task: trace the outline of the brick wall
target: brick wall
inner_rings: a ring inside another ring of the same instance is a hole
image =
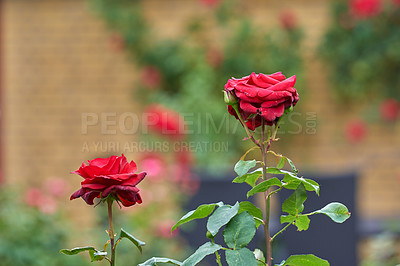
[[[111,33],[100,19],[91,13],[84,1],[76,0],[3,0],[3,56],[4,71],[3,75],[4,111],[4,178],[10,182],[19,182],[25,185],[38,185],[42,180],[52,176],[59,176],[70,180],[75,187],[80,178],[67,174],[84,160],[105,154],[100,151],[104,145],[122,145],[133,140],[138,136],[121,132],[118,125],[108,127],[116,130],[116,134],[102,134],[100,123],[88,128],[87,134],[82,134],[82,115],[90,113],[88,117],[106,115],[105,119],[113,121],[126,112],[140,112],[140,104],[131,97],[135,82],[135,70],[123,52],[114,52],[110,47]],[[386,125],[370,124],[367,139],[360,144],[349,144],[343,138],[343,126],[347,120],[356,116],[361,107],[337,106],[329,89],[324,66],[315,56],[315,47],[329,20],[329,1],[306,0],[274,1],[247,1],[242,11],[252,15],[259,26],[272,27],[276,25],[279,12],[287,7],[295,10],[306,35],[303,48],[306,61],[306,93],[302,109],[318,114],[317,134],[297,136],[292,146],[284,151],[306,172],[328,172],[343,173],[354,170],[360,173],[359,190],[357,194],[361,215],[369,217],[398,215],[400,211],[399,195],[400,187],[400,173],[399,158],[400,130],[399,125]],[[145,14],[161,37],[172,37],[178,35],[184,24],[194,12],[207,16],[207,7],[199,8],[193,1],[173,0],[144,0]],[[80,203],[69,203],[65,207],[76,208]],[[117,151],[108,146],[108,152],[120,153],[121,147]],[[137,154],[127,152],[127,157],[135,159]],[[87,143],[89,151],[85,148]]]

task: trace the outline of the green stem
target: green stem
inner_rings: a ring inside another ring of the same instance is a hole
[[[287,229],[291,224],[292,223],[288,223],[285,227],[278,232],[271,238],[271,243],[276,237],[277,236]]]
[[[270,223],[270,207],[271,195],[279,191],[280,189],[276,191],[271,191],[271,189],[267,189],[269,190],[264,193],[265,199],[265,216],[264,227],[266,242],[266,247],[267,265],[270,266],[272,265],[272,251],[271,244],[272,240],[270,234],[269,221]],[[263,167],[263,179],[267,181],[267,155],[271,146],[272,142],[275,141],[277,132],[278,131],[280,118],[275,126],[271,136],[268,134],[267,146],[265,146],[265,126],[264,121],[262,118],[261,135],[261,144],[260,146],[262,155]]]
[[[269,225],[270,215],[270,203],[269,190],[264,193],[265,197],[265,214],[264,227],[266,246],[267,265],[270,266],[272,265],[271,242],[270,231]],[[265,129],[264,120],[262,120],[261,131],[261,147],[260,145],[262,155],[263,167],[263,179],[267,181],[267,152],[270,146],[271,141],[269,141],[269,143],[267,147],[265,147]]]
[[[108,213],[109,225],[109,229],[108,234],[109,232],[110,241],[111,255],[110,264],[111,266],[115,266],[115,253],[114,238],[114,234],[112,216],[112,200],[110,197],[107,201],[108,205]]]
[[[216,251],[215,253],[218,265],[221,266],[222,266],[221,259],[221,258],[218,252]]]

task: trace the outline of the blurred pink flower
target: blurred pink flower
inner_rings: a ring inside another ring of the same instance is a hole
[[[400,0],[392,0],[392,4],[396,6],[400,6]]]
[[[357,18],[369,18],[377,15],[381,12],[382,8],[382,4],[380,0],[350,0],[350,11],[353,16]]]
[[[345,135],[346,139],[350,142],[359,142],[365,139],[367,132],[367,127],[364,121],[360,120],[355,120],[348,122],[345,128]]]
[[[47,180],[46,181],[44,185],[46,192],[47,192],[52,195],[59,198],[63,198],[68,192],[68,184],[64,179],[56,177],[54,177]]]
[[[43,201],[43,199],[44,195],[40,189],[36,188],[30,188],[25,192],[24,199],[25,203],[29,206],[34,207],[38,207]]]
[[[141,164],[143,168],[147,170],[148,175],[148,179],[155,181],[159,180],[163,178],[163,173],[164,175],[166,174],[165,167],[166,169],[165,163],[163,159],[159,154],[155,153],[151,153],[144,155],[144,156],[141,160]]]
[[[219,4],[220,0],[200,0],[200,3],[204,5],[209,7],[213,7]]]
[[[141,82],[143,86],[149,89],[154,89],[158,87],[159,87],[162,81],[162,76],[158,68],[154,66],[147,66],[143,68],[141,75]]]
[[[394,99],[390,98],[383,101],[380,106],[380,114],[382,119],[388,121],[394,121],[398,118],[400,109],[400,105],[398,101]]]
[[[125,41],[123,37],[118,33],[113,33],[109,38],[109,47],[111,51],[116,52],[121,52],[125,47]]]
[[[173,237],[178,234],[179,230],[179,228],[178,228],[171,233],[171,229],[175,223],[175,221],[171,220],[163,220],[157,224],[156,233],[157,236],[162,238],[166,238],[168,239]]]
[[[26,191],[24,198],[25,202],[28,206],[32,207],[37,208],[43,213],[48,214],[52,214],[56,212],[57,210],[57,203],[53,198],[46,195],[39,189],[37,188],[31,188]]]
[[[295,15],[293,11],[289,10],[285,10],[281,12],[279,16],[280,24],[282,28],[288,30],[292,30],[296,28],[297,26],[297,20]]]
[[[54,198],[47,196],[43,196],[41,204],[38,207],[41,212],[47,214],[52,214],[56,212],[58,208],[56,207],[58,207],[57,203]]]
[[[224,53],[220,49],[214,48],[208,48],[206,52],[206,62],[211,66],[215,68],[219,67],[222,63],[224,59]]]
[[[185,122],[183,117],[177,112],[158,104],[154,104],[148,106],[145,111],[149,115],[149,119],[148,123],[149,129],[156,133],[169,137],[173,139],[181,139],[185,138]]]

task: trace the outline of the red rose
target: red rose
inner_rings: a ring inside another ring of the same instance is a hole
[[[283,29],[290,30],[292,30],[296,28],[297,26],[297,20],[295,14],[290,10],[286,10],[282,12],[281,13],[279,17],[280,23]]]
[[[200,0],[201,3],[206,6],[213,7],[217,5],[218,3],[219,5],[220,0]]]
[[[266,125],[274,125],[280,117],[284,114],[285,109],[295,105],[299,99],[299,95],[294,87],[296,80],[296,75],[286,79],[286,78],[282,73],[278,72],[270,75],[266,75],[261,73],[257,75],[253,72],[251,75],[238,79],[233,78],[228,80],[227,84],[225,86],[225,91],[228,93],[232,93],[238,98],[238,108],[241,115],[249,129],[254,130],[261,125],[262,118],[264,120]],[[228,112],[238,118],[236,113],[232,106],[228,104]]]
[[[399,6],[400,6],[400,0],[392,0],[392,2],[391,0],[392,4],[396,6],[396,7]]]
[[[141,76],[141,82],[143,85],[145,87],[149,89],[154,89],[160,86],[162,81],[162,75],[157,67],[153,66],[146,66],[143,70]]]
[[[167,136],[173,139],[181,139],[185,137],[185,122],[183,117],[179,113],[169,109],[161,105],[155,104],[148,106],[145,112],[149,115],[149,119],[148,123],[149,129],[156,133],[160,134],[164,136]]]
[[[395,121],[397,118],[399,114],[400,110],[400,105],[398,101],[394,99],[387,99],[383,101],[380,106],[380,114],[382,118],[383,119],[387,121]]]
[[[146,171],[136,174],[137,168],[136,164],[132,160],[129,164],[126,158],[122,153],[121,157],[115,156],[108,158],[98,158],[93,160],[89,160],[87,166],[84,162],[81,167],[76,171],[71,173],[77,173],[85,179],[81,182],[82,188],[71,195],[71,200],[77,198],[82,197],[88,205],[94,205],[93,198],[105,198],[110,195],[115,199],[120,202],[126,207],[133,205],[136,203],[142,203],[142,200],[136,185],[143,180],[146,175]]]
[[[222,63],[224,59],[224,52],[216,48],[208,48],[206,52],[206,62],[211,66],[215,68],[219,67]]]
[[[379,0],[352,0],[350,3],[350,7],[351,13],[354,17],[359,18],[367,18],[372,17],[378,15],[381,11],[381,1]]]
[[[112,35],[111,35],[109,39],[109,45],[110,49],[114,52],[121,52],[125,47],[125,42],[124,38],[120,34],[116,33]]]
[[[354,143],[362,141],[366,137],[367,131],[367,127],[364,121],[360,120],[354,120],[349,122],[348,122],[345,128],[345,132],[344,132],[346,137],[349,142],[353,142]]]

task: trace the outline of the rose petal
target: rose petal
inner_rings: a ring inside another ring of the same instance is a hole
[[[245,112],[256,114],[258,108],[249,103],[244,101],[240,101],[240,108]]]
[[[269,122],[273,122],[277,117],[281,117],[283,115],[284,111],[284,106],[285,105],[281,104],[275,107],[266,108],[262,107],[260,108],[261,114],[261,115],[265,120]]]
[[[72,194],[70,198],[70,200],[72,200],[80,197],[86,193],[86,189],[82,188]]]
[[[99,197],[100,197],[100,192],[94,191],[90,191],[92,192],[88,192],[83,195],[82,198],[87,204],[92,205],[94,204],[94,198]]]

